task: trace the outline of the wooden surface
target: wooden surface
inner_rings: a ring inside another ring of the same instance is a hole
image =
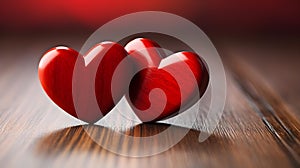
[[[103,143],[108,143],[108,137],[115,137],[115,131],[122,131],[127,134],[137,137],[151,136],[158,133],[170,126],[162,123],[142,124],[134,125],[114,113],[106,119],[110,124],[100,126],[88,125],[69,116],[52,103],[42,90],[37,77],[37,66],[40,56],[50,47],[59,44],[67,44],[78,50],[87,36],[77,37],[54,36],[47,38],[7,37],[0,40],[0,140],[0,167],[300,167],[300,128],[299,121],[300,79],[298,74],[300,69],[300,53],[299,49],[300,41],[296,39],[282,39],[278,42],[271,39],[254,39],[248,40],[242,39],[221,39],[214,42],[221,55],[226,67],[227,83],[227,97],[226,106],[220,122],[213,134],[205,142],[198,143],[198,137],[202,119],[198,119],[192,130],[177,145],[165,152],[153,156],[141,158],[134,158],[117,155],[104,149],[92,140],[85,130],[91,130]],[[113,139],[119,142],[119,147],[128,150],[139,150],[137,144],[129,144],[123,139]],[[184,123],[189,122],[187,118],[180,120],[176,127],[176,131],[184,130]],[[145,149],[151,150],[151,146],[146,145]],[[168,142],[168,137],[164,140]],[[154,143],[162,143],[158,141]]]

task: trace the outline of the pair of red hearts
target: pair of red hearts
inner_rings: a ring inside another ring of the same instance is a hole
[[[48,96],[60,107],[69,114],[86,122],[93,123],[97,121],[103,116],[110,112],[118,101],[125,95],[129,103],[133,108],[137,116],[144,122],[157,121],[171,116],[178,113],[179,110],[187,108],[200,98],[206,89],[208,82],[208,72],[202,61],[197,54],[190,52],[179,52],[167,57],[158,44],[148,39],[142,38],[131,40],[125,47],[113,42],[103,42],[97,45],[88,51],[86,55],[82,56],[76,51],[67,47],[59,47],[53,48],[46,52],[40,61],[38,71],[41,84]],[[79,100],[74,103],[74,89],[74,80],[83,88],[78,94]],[[92,100],[91,95],[96,95],[97,104],[100,109],[90,109],[88,108]],[[86,107],[86,110],[75,110],[76,103],[80,103],[81,107]],[[117,84],[112,85],[113,76],[118,80]],[[80,71],[80,77],[75,76],[75,66],[77,71]],[[113,74],[118,67],[117,75]],[[153,91],[159,87],[160,91]],[[139,71],[134,74],[134,71]],[[113,88],[114,94],[112,93]]]

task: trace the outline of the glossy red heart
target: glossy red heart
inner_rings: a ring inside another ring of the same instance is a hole
[[[148,122],[155,121],[167,118],[176,114],[180,111],[187,109],[199,99],[206,89],[208,82],[208,74],[204,64],[197,54],[190,52],[179,52],[164,58],[166,56],[158,44],[150,40],[142,38],[138,38],[128,43],[125,48],[131,57],[140,69],[144,68],[135,75],[131,81],[129,88],[129,97],[136,114],[142,122]]]
[[[111,82],[114,71],[121,62],[127,57],[127,53],[121,45],[111,42],[103,42],[94,47],[83,56],[82,56],[76,51],[67,47],[59,47],[53,48],[46,52],[40,61],[38,71],[41,84],[48,96],[60,107],[69,114],[86,122],[93,123],[99,120],[102,116],[107,114],[115,105],[114,100],[117,101],[122,97],[127,89],[124,84],[130,82],[130,73],[132,73],[132,66],[128,61],[128,64],[123,64],[123,67],[119,67],[123,73],[117,75],[119,81],[118,85],[113,86],[116,97],[112,98],[111,87]],[[91,107],[96,95],[98,107]],[[74,82],[77,88],[78,89],[74,90]],[[98,111],[100,107],[102,114]],[[77,98],[73,97],[75,93]],[[76,67],[76,71],[74,71],[75,65]],[[74,107],[80,107],[80,111],[79,109]]]

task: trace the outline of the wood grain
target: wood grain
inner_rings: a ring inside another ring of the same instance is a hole
[[[107,140],[113,140],[119,142],[119,148],[133,151],[140,150],[137,144],[128,144],[126,139],[119,139],[115,132],[120,131],[128,135],[139,137],[150,136],[158,133],[169,127],[168,123],[137,124],[129,121],[114,112],[104,120],[110,123],[99,125],[88,125],[73,118],[66,114],[50,101],[41,88],[37,76],[37,65],[39,58],[47,48],[62,42],[79,48],[86,37],[61,37],[49,37],[45,39],[32,39],[27,43],[28,38],[11,38],[1,40],[0,81],[0,167],[143,167],[299,167],[299,122],[296,113],[289,108],[288,103],[284,102],[274,88],[272,84],[268,85],[268,78],[262,75],[265,81],[260,80],[259,71],[251,71],[256,65],[246,62],[241,66],[237,66],[236,62],[240,63],[247,59],[235,54],[241,47],[235,43],[218,44],[226,56],[223,57],[227,68],[228,93],[226,106],[220,122],[213,134],[205,141],[199,144],[198,140],[199,130],[203,125],[202,118],[197,118],[197,122],[185,137],[176,145],[167,151],[153,156],[141,158],[134,158],[117,155],[104,149],[92,140],[85,130],[89,130],[101,141],[105,143],[111,143]],[[189,118],[179,118],[174,133],[185,129],[184,124],[189,122]],[[145,145],[144,149],[151,150],[153,147]],[[268,54],[263,46],[260,51]],[[164,141],[168,142],[170,137],[165,137]],[[18,46],[18,50],[14,49],[12,46]],[[160,144],[158,140],[152,143]]]

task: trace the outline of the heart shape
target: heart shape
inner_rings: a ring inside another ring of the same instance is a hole
[[[128,43],[125,47],[126,50],[139,68],[144,70],[139,71],[131,80],[129,88],[129,95],[127,95],[127,99],[129,99],[134,110],[139,119],[144,122],[150,122],[160,120],[175,115],[179,112],[188,108],[197,101],[207,88],[208,82],[208,73],[204,64],[197,54],[190,52],[179,52],[167,57],[158,44],[148,39],[142,38],[138,38]]]
[[[73,116],[89,123],[94,123],[109,112],[127,91],[129,84],[129,93],[126,95],[137,116],[144,122],[156,121],[170,117],[188,108],[197,101],[206,89],[208,82],[208,73],[204,64],[197,54],[190,52],[179,52],[167,57],[165,53],[157,43],[147,39],[139,38],[128,43],[124,48],[117,43],[109,42],[103,42],[95,46],[83,56],[73,49],[66,47],[57,47],[49,50],[42,58],[40,62],[38,71],[41,84],[48,96],[60,107],[68,113]],[[134,67],[140,70],[130,81]],[[112,84],[112,79],[113,75],[118,80],[117,84]],[[112,97],[112,87],[115,91]],[[114,73],[118,67],[118,74]],[[143,50],[147,52],[140,52]],[[130,54],[129,58],[127,52]]]
[[[115,105],[114,100],[118,102],[125,93],[127,88],[123,87],[130,81],[130,73],[132,73],[132,66],[129,62],[121,67],[122,74],[118,74],[119,85],[113,86],[115,94],[117,92],[117,97],[112,98],[111,87],[111,82],[114,71],[120,63],[127,57],[127,53],[121,45],[111,42],[102,42],[91,49],[83,57],[76,51],[67,47],[60,47],[52,48],[43,55],[39,64],[38,71],[40,81],[43,88],[47,94],[58,106],[71,115],[84,121],[89,123],[93,123],[99,120],[103,116],[107,114]],[[99,109],[95,108],[90,108],[91,103],[94,98],[93,95],[96,95],[97,103],[102,113],[99,113]],[[74,81],[80,88],[74,91]],[[74,101],[73,94],[81,99]],[[75,65],[76,67],[76,76],[73,76],[75,71]],[[81,109],[78,110],[78,105]]]

